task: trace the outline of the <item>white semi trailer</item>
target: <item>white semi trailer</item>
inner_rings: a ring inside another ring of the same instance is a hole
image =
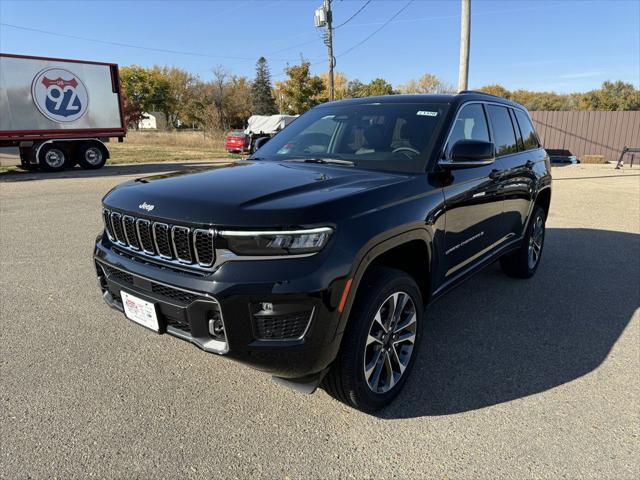
[[[109,156],[109,152],[105,144],[111,138],[117,138],[120,142],[126,134],[126,130],[117,64],[19,55],[0,53],[0,151],[6,147],[18,148],[22,167],[30,170],[38,168],[48,171],[60,171],[78,164],[87,169],[102,168]]]

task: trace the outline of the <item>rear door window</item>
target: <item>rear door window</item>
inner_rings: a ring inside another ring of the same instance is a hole
[[[531,122],[527,114],[521,110],[515,109],[514,112],[522,134],[524,145],[525,150],[534,149],[539,148],[540,144],[537,135]]]
[[[501,156],[516,153],[518,150],[516,138],[513,125],[507,108],[502,106],[488,105],[487,108],[489,117],[492,127],[497,156]]]

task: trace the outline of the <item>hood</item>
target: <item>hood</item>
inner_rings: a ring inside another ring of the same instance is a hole
[[[107,194],[104,200],[106,206],[131,213],[137,216],[183,223],[246,227],[275,226],[300,226],[334,222],[399,198],[406,195],[406,190],[397,186],[416,176],[402,173],[379,172],[340,166],[286,162],[280,163],[268,161],[240,161],[231,166],[212,169],[198,173],[180,172],[143,178],[120,185]]]

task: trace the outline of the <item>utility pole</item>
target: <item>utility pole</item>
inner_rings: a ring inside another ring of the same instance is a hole
[[[333,36],[331,4],[332,0],[324,0],[323,5],[316,10],[314,20],[315,26],[319,28],[326,27],[326,32],[324,42],[328,49],[328,79],[329,101],[334,101],[334,73],[335,59],[333,53]]]
[[[458,91],[467,90],[468,88],[469,53],[470,47],[470,4],[471,0],[461,0],[461,26],[460,49],[459,77],[458,86]]]

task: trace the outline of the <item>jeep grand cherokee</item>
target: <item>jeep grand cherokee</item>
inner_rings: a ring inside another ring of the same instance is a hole
[[[94,260],[104,300],[132,320],[160,334],[166,333],[195,344],[205,351],[226,356],[272,374],[277,381],[310,393],[320,385],[338,399],[364,411],[374,411],[388,404],[404,386],[417,356],[428,304],[469,276],[498,259],[507,275],[526,279],[537,271],[542,253],[551,188],[549,159],[538,139],[527,111],[521,105],[487,94],[464,92],[457,95],[403,95],[354,99],[323,104],[307,112],[259,148],[253,156],[232,166],[196,173],[184,172],[130,181],[110,191],[103,199],[104,231],[96,241]]]

